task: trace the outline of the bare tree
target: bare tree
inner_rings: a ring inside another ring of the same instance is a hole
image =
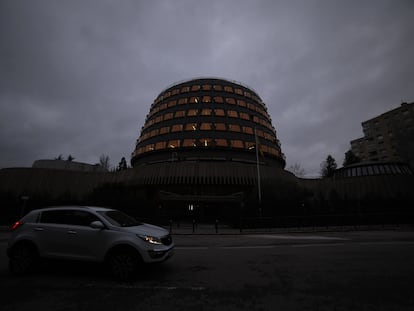
[[[102,154],[99,159],[99,164],[104,168],[109,171],[110,169],[110,159],[108,155]]]
[[[298,164],[297,162],[292,165],[291,164],[287,170],[294,174],[295,176],[300,177],[304,177],[306,173],[306,172],[299,163]]]
[[[74,158],[70,153],[67,158],[67,161],[71,161],[70,162],[74,160],[75,160],[75,156]]]

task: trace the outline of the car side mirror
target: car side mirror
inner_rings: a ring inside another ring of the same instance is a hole
[[[100,221],[93,221],[92,223],[91,221],[90,227],[91,227],[95,229],[104,229],[105,227],[105,225]]]

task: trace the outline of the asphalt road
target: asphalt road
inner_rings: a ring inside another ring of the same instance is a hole
[[[114,282],[103,270],[101,266],[69,263],[46,263],[34,274],[17,278],[9,275],[5,252],[6,244],[0,233],[0,310],[153,310],[352,310],[414,310],[414,232],[401,232],[386,231],[378,232],[236,235],[175,235],[176,253],[171,260],[159,265],[147,265],[135,281],[127,283]]]

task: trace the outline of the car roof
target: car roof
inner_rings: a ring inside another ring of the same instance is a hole
[[[100,211],[110,211],[115,209],[113,209],[104,207],[90,206],[81,206],[69,205],[67,206],[52,206],[44,208],[39,209],[35,210],[38,212],[54,210],[81,210]]]

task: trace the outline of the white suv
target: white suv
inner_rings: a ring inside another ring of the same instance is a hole
[[[141,263],[161,262],[171,257],[174,250],[174,244],[168,231],[163,228],[139,222],[120,211],[113,209],[98,207],[90,207],[70,206],[68,207],[56,207],[33,210],[13,225],[12,235],[9,241],[7,252],[9,257],[9,266],[12,273],[17,274],[23,274],[30,270],[39,258],[65,259],[107,263],[113,275],[118,279],[123,280],[130,279],[135,273]]]

